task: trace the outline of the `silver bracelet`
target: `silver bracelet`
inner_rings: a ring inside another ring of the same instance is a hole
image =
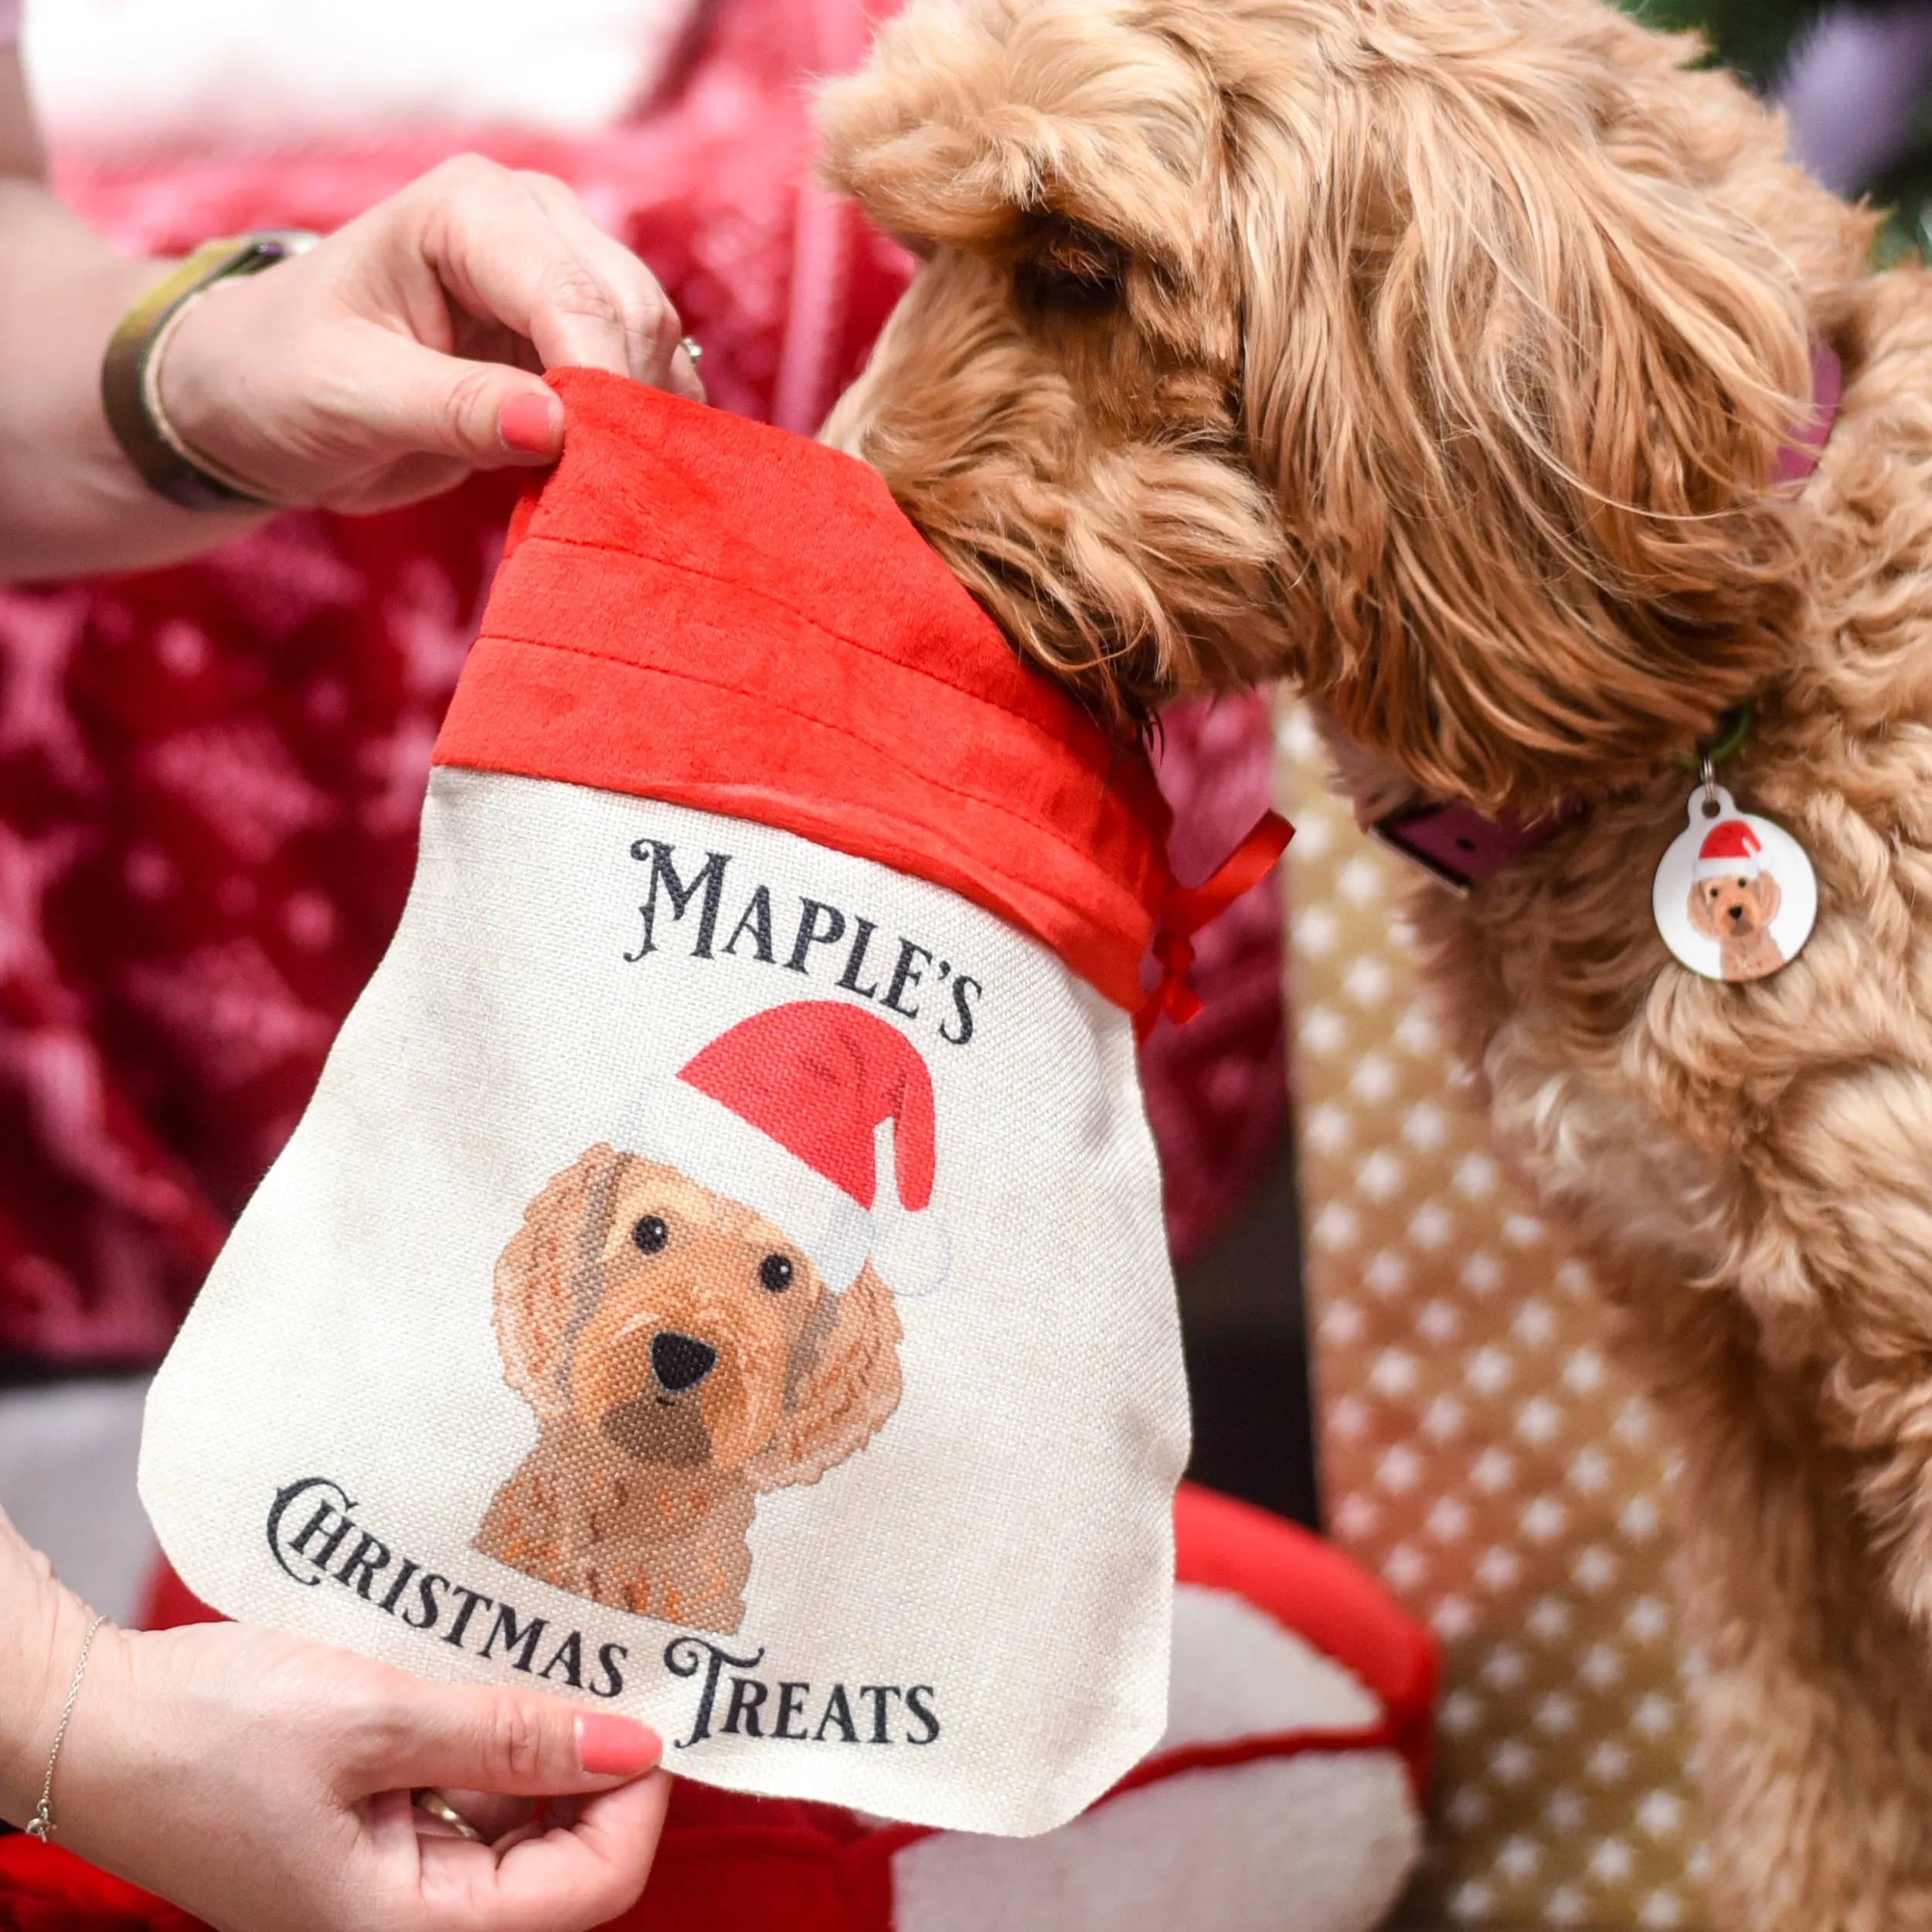
[[[27,1833],[44,1843],[50,1842],[55,1831],[51,1811],[51,1797],[55,1769],[86,1671],[95,1635],[106,1619],[104,1614],[97,1614],[88,1628],[53,1743],[39,1802],[34,1815],[25,1828]]]

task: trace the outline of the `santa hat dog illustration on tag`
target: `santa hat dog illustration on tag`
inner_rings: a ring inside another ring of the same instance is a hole
[[[1729,791],[1714,785],[1697,787],[1690,798],[1688,826],[1666,852],[1655,879],[1652,910],[1660,933],[1679,961],[1706,978],[1735,983],[1755,981],[1777,972],[1796,956],[1809,936],[1817,911],[1817,883],[1808,858],[1796,840],[1769,819],[1740,811]]]
[[[818,1478],[866,1445],[899,1405],[900,1329],[893,1298],[939,1287],[950,1258],[945,1228],[930,1205],[937,1165],[932,1080],[919,1051],[887,1022],[842,1002],[799,1001],[759,1012],[720,1035],[634,1107],[616,1141],[589,1148],[533,1199],[495,1270],[495,1324],[507,1379],[536,1415],[540,1438],[494,1498],[473,1547],[549,1584],[612,1607],[696,1628],[734,1634],[741,1624],[756,1495]]]

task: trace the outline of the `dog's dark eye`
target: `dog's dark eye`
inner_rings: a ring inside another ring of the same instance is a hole
[[[1015,290],[1024,308],[1037,315],[1068,315],[1081,317],[1098,316],[1112,307],[1121,292],[1117,280],[1094,277],[1055,264],[1029,262],[1021,264],[1015,274]]]
[[[1117,243],[1077,224],[1053,221],[1043,226],[1029,256],[1015,267],[1015,291],[1023,306],[1036,313],[1094,315],[1110,308],[1124,291],[1128,257]]]
[[[668,1230],[664,1220],[655,1215],[646,1215],[636,1223],[632,1230],[632,1239],[636,1247],[646,1254],[654,1254],[662,1250],[668,1241]]]
[[[759,1277],[764,1288],[774,1294],[782,1292],[789,1287],[794,1277],[794,1267],[791,1260],[784,1255],[774,1253],[765,1257],[760,1265]]]

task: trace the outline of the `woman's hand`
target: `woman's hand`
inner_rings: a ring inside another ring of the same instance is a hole
[[[643,1888],[663,1821],[670,1780],[655,1766],[659,1740],[635,1722],[522,1690],[432,1685],[342,1652],[243,1625],[208,1624],[148,1634],[100,1630],[58,1761],[53,1798],[57,1842],[230,1932],[577,1932],[624,1911]],[[48,1667],[23,1769],[49,1747],[87,1622],[70,1597],[43,1652]],[[411,1790],[434,1786],[495,1842],[474,1843],[411,1806]]]
[[[562,447],[562,406],[533,372],[563,365],[594,366],[701,399],[676,314],[648,268],[596,226],[570,189],[546,176],[512,172],[472,155],[447,162],[298,258],[212,289],[186,313],[168,347],[160,379],[163,406],[184,441],[274,500],[357,512],[386,509],[446,489],[471,469],[553,462]]]
[[[671,305],[647,268],[597,226],[563,184],[469,157],[447,162],[298,258],[209,290],[183,315],[165,351],[160,380],[165,410],[188,445],[274,502],[362,512],[393,506],[444,491],[473,469],[553,461],[561,447],[561,410],[536,372],[564,364],[589,364],[698,398],[702,394]],[[111,435],[100,398],[101,356],[121,316],[165,269],[117,253],[53,196],[43,181],[17,49],[0,47],[0,580],[142,567],[194,555],[246,532],[260,514],[189,512],[148,489]]]

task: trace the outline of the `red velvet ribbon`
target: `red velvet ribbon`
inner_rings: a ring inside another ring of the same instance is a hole
[[[1202,1003],[1186,979],[1196,956],[1192,937],[1269,874],[1291,839],[1294,828],[1281,815],[1271,810],[1264,814],[1209,878],[1194,888],[1170,886],[1151,949],[1161,969],[1161,979],[1135,1012],[1136,1039],[1145,1040],[1164,1012],[1178,1025],[1188,1023],[1201,1012]]]

